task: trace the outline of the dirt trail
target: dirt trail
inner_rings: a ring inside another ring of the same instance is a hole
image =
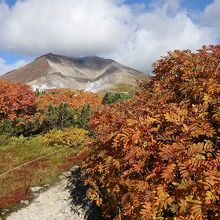
[[[78,211],[77,212],[72,210],[71,207],[71,202],[70,193],[68,189],[66,189],[67,183],[67,179],[64,179],[56,185],[44,192],[40,193],[38,197],[33,200],[30,205],[12,214],[5,219],[10,220],[83,220],[85,219],[85,215],[84,211],[80,206],[78,207],[75,206],[74,209]]]
[[[21,209],[16,212],[10,214],[6,219],[9,220],[82,220],[86,219],[85,214],[85,210],[79,206],[71,205],[72,198],[70,193],[67,188],[68,182],[68,178],[64,177],[61,181],[54,186],[47,190],[41,193],[27,206]]]
[[[28,201],[23,201],[23,203],[27,202],[27,206],[17,211],[12,213],[6,217],[6,220],[103,220],[100,208],[95,205],[88,200],[86,196],[86,192],[88,188],[84,185],[84,181],[82,178],[82,171],[80,166],[74,166],[70,171],[63,173],[60,177],[61,181],[55,185],[43,192],[39,189],[43,187],[35,187],[35,191],[32,187],[31,189],[37,197],[31,201],[30,205]]]

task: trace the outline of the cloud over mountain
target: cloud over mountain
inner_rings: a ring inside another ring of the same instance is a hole
[[[129,5],[121,0],[61,0],[18,0],[14,6],[10,7],[2,0],[0,4],[0,48],[10,51],[18,52],[22,54],[36,56],[50,52],[72,56],[76,57],[81,56],[96,55],[113,58],[122,63],[141,70],[149,70],[152,62],[156,59],[165,54],[168,50],[188,48],[194,49],[198,48],[202,45],[216,42],[217,36],[211,27],[199,25],[192,19],[186,9],[181,8],[180,1],[167,0],[161,1],[157,1],[146,8],[146,5]]]

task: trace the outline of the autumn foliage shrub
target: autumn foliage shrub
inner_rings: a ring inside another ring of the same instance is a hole
[[[188,50],[169,52],[167,56],[154,63],[154,75],[146,79],[141,85],[141,91],[137,93],[133,100],[111,106],[106,106],[104,110],[98,110],[91,119],[90,126],[96,133],[96,138],[91,145],[91,154],[85,166],[87,179],[85,183],[91,185],[88,194],[89,198],[101,206],[106,218],[117,219],[179,219],[183,220],[204,219],[220,219],[220,213],[220,89],[220,46],[206,46],[194,53]]]
[[[11,135],[19,135],[21,134],[28,135],[33,132],[37,129],[37,122],[34,117],[36,110],[36,97],[34,93],[29,86],[23,84],[17,83],[11,83],[3,81],[0,81],[0,133],[7,133]]]
[[[37,101],[37,105],[38,111],[45,110],[47,110],[48,106],[51,105],[58,106],[63,103],[67,103],[68,107],[73,108],[81,109],[85,105],[89,105],[93,108],[99,107],[100,106],[102,102],[102,97],[97,94],[79,90],[65,89],[47,89],[43,94],[38,96]]]
[[[3,81],[0,81],[0,122],[4,119],[14,120],[17,117],[25,117],[27,118],[32,115],[35,111],[35,103],[36,99],[35,94],[28,85],[26,85],[18,83],[11,83]]]

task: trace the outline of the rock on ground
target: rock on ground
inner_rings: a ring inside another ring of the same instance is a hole
[[[76,206],[71,208],[71,202],[70,193],[68,189],[66,188],[68,181],[67,179],[62,179],[62,181],[60,182],[55,186],[46,191],[41,193],[38,197],[34,199],[30,205],[14,213],[7,217],[7,220],[83,220],[85,219],[85,215],[84,211],[80,206],[78,207]],[[74,212],[72,208],[74,208]]]

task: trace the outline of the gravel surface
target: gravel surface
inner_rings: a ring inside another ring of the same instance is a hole
[[[7,220],[85,220],[85,211],[80,207],[82,206],[77,207],[77,206],[72,207],[71,204],[70,192],[69,191],[66,187],[68,183],[68,179],[64,178],[55,186],[54,186],[46,191],[39,194],[39,196],[32,201],[31,204],[26,207],[21,209],[7,217]],[[72,210],[74,209],[75,211]]]

